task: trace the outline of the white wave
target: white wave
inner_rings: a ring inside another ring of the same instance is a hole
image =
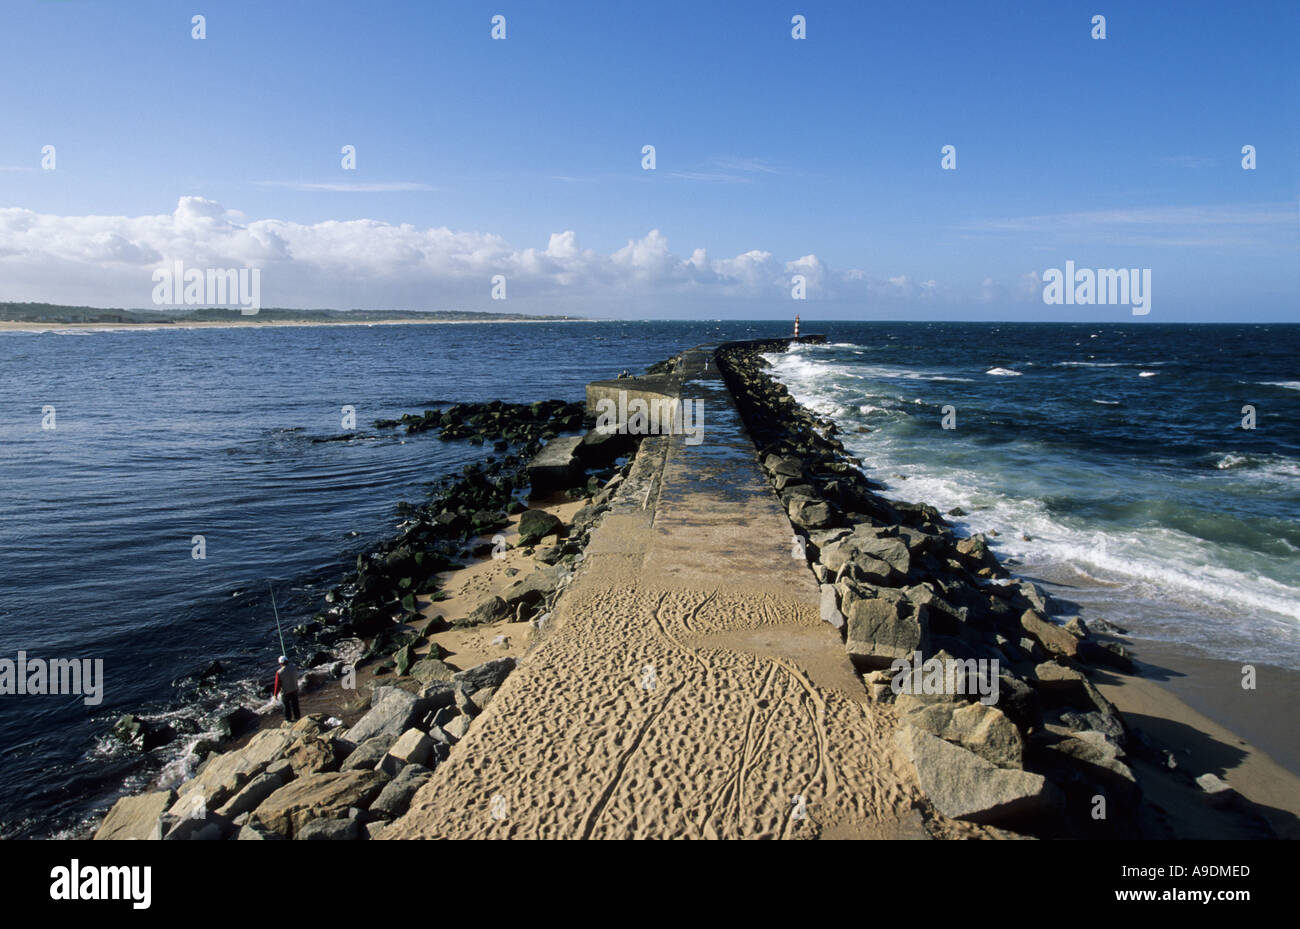
[[[1150,371],[1141,371],[1138,376],[1142,378],[1151,377],[1157,376],[1158,372]]]
[[[1161,366],[1167,363],[1163,361],[1141,363],[1137,362],[1105,362],[1083,361],[1063,361],[1052,364],[1053,367],[1096,367],[1100,368],[1121,367],[1139,367],[1144,368]]]
[[[1103,400],[1094,398],[1092,402],[1102,405],[1113,406],[1120,405],[1120,401]]]
[[[1300,381],[1281,381],[1277,382],[1256,382],[1263,386],[1271,386],[1293,390],[1300,390]]]
[[[1228,453],[1217,460],[1215,464],[1216,469],[1225,470],[1236,468],[1251,464],[1252,460],[1247,456]]]
[[[1021,376],[1022,372],[1000,367],[995,367],[985,372],[986,375],[999,376]]]

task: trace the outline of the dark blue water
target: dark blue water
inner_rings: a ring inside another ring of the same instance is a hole
[[[1109,617],[1144,638],[1174,642],[1212,658],[1300,667],[1300,326],[1022,325],[876,324],[827,326],[835,344],[804,347],[776,359],[776,373],[798,398],[840,423],[846,443],[896,496],[967,512],[955,521],[965,532],[996,532],[992,547],[1024,575],[1051,582],[1086,617]],[[1255,407],[1256,429],[1241,429],[1246,405]],[[956,429],[943,429],[944,408],[951,407]]]
[[[426,483],[488,453],[481,447],[373,429],[372,420],[423,409],[435,401],[580,399],[586,382],[653,363],[699,342],[788,334],[786,323],[678,322],[226,329],[0,335],[0,657],[103,658],[106,682],[103,704],[88,708],[77,697],[0,696],[0,835],[49,834],[74,827],[156,772],[105,735],[122,712],[180,713],[193,698],[192,675],[216,658],[232,669],[205,708],[250,695],[279,650],[265,582],[274,577],[286,626],[307,619],[356,555],[393,530],[398,500],[422,500]],[[1028,574],[1073,583],[1076,600],[1145,634],[1194,644],[1218,655],[1300,665],[1300,328],[1277,326],[1211,327],[804,323],[836,344],[800,350],[778,361],[778,373],[802,399],[839,419],[849,443],[896,496],[967,509],[963,530],[998,530],[995,546]],[[342,406],[354,405],[360,439],[313,443],[342,432]],[[1246,403],[1257,406],[1258,430],[1237,429]],[[942,406],[955,407],[958,429],[940,429]],[[41,430],[42,407],[55,406],[57,429]],[[190,557],[194,535],[206,536],[206,560]]]
[[[172,683],[218,659],[237,672],[206,697],[207,709],[253,694],[256,672],[270,673],[279,648],[266,583],[274,577],[285,627],[307,620],[356,555],[393,530],[398,500],[423,500],[425,483],[489,453],[481,446],[373,429],[373,420],[424,409],[434,401],[581,399],[587,381],[638,369],[709,338],[784,333],[786,325],[706,324],[580,323],[321,327],[0,334],[0,657],[103,658],[106,683],[103,704],[89,708],[78,696],[0,696],[0,834],[48,834],[110,804],[124,784],[138,788],[153,771],[105,734],[114,719],[129,710],[176,715],[193,682]],[[358,430],[372,437],[314,444],[312,439],[342,434],[342,406],[355,406]],[[193,536],[205,536],[206,559],[192,558]],[[55,407],[55,430],[41,429],[45,406]]]

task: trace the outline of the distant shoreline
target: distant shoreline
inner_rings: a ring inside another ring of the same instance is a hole
[[[458,320],[383,318],[372,320],[256,320],[250,317],[246,320],[227,320],[172,322],[62,322],[0,321],[0,331],[11,331],[37,333],[51,331],[82,330],[99,331],[142,331],[207,329],[360,326],[393,325],[523,324],[554,323],[588,323],[602,320],[557,317],[550,319],[462,319]]]

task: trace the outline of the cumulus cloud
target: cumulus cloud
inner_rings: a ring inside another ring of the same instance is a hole
[[[803,275],[808,300],[922,299],[938,292],[935,281],[914,282],[905,276],[874,276],[860,270],[834,271],[813,253],[786,261],[760,248],[716,259],[700,246],[683,258],[672,250],[666,235],[654,228],[607,255],[582,246],[575,230],[552,232],[544,248],[514,246],[498,235],[359,219],[304,224],[274,219],[247,221],[244,215],[206,198],[187,196],[168,214],[144,216],[55,216],[18,208],[0,208],[0,299],[137,307],[151,305],[154,270],[181,260],[187,268],[261,268],[264,306],[391,308],[508,308],[490,300],[492,276],[506,276],[511,309],[528,311],[516,298],[565,299],[574,312],[598,312],[603,302],[623,306],[627,298],[663,299],[680,297],[789,300],[793,275]]]

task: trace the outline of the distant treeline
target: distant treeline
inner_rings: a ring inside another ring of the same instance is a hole
[[[83,323],[154,324],[233,321],[256,322],[291,321],[304,322],[363,321],[380,319],[427,320],[431,321],[552,320],[582,319],[575,316],[533,316],[521,314],[471,311],[321,310],[265,308],[252,315],[243,315],[238,309],[216,307],[174,311],[166,311],[54,305],[42,303],[0,302],[0,321],[43,323]]]

